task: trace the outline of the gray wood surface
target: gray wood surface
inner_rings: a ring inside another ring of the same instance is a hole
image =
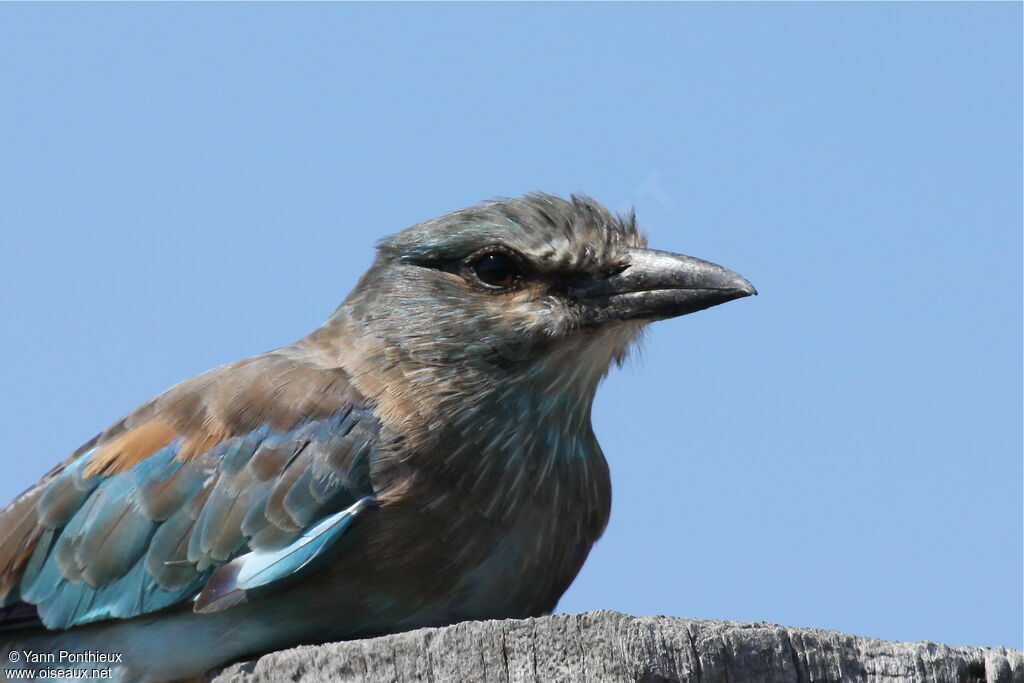
[[[953,647],[941,644],[891,642],[816,629],[790,628],[764,623],[742,623],[661,617],[636,617],[607,610],[522,620],[471,622],[371,639],[301,647],[265,655],[259,659],[229,667],[211,679],[218,683],[286,681],[593,681],[632,682],[691,681],[695,683],[773,681],[886,681],[1024,683],[1024,653],[999,647]]]

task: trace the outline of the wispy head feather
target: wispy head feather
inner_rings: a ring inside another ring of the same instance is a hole
[[[638,230],[633,210],[624,215],[615,215],[594,199],[575,193],[569,200],[537,191],[521,198],[497,198],[429,220],[381,240],[378,246],[383,256],[415,263],[429,263],[461,258],[481,248],[492,245],[501,245],[524,254],[538,265],[551,270],[589,271],[619,262],[625,248],[646,246],[646,237]]]

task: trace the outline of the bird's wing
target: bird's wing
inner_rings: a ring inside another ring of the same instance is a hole
[[[196,611],[215,611],[246,600],[249,593],[317,566],[317,560],[374,498],[369,474],[379,434],[378,422],[340,369],[320,368],[285,349],[217,369],[187,381],[144,405],[85,446],[0,512],[0,628],[21,628],[32,621],[31,605],[46,628],[57,629],[108,619],[131,617],[194,599]]]

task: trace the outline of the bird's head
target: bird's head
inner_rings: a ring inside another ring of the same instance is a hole
[[[422,412],[424,403],[449,401],[463,407],[497,396],[519,401],[532,392],[548,402],[570,395],[588,413],[596,386],[613,361],[620,360],[645,323],[689,313],[756,293],[752,285],[737,273],[699,259],[648,249],[632,215],[616,216],[590,198],[575,196],[569,201],[542,193],[521,198],[494,200],[427,221],[381,240],[377,260],[328,324],[348,340],[355,371],[383,403],[405,395]]]

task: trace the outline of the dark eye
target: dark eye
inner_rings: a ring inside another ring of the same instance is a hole
[[[512,257],[500,252],[492,252],[476,258],[469,263],[469,267],[479,280],[488,286],[500,288],[507,288],[515,284],[520,279],[520,271],[517,263]]]

